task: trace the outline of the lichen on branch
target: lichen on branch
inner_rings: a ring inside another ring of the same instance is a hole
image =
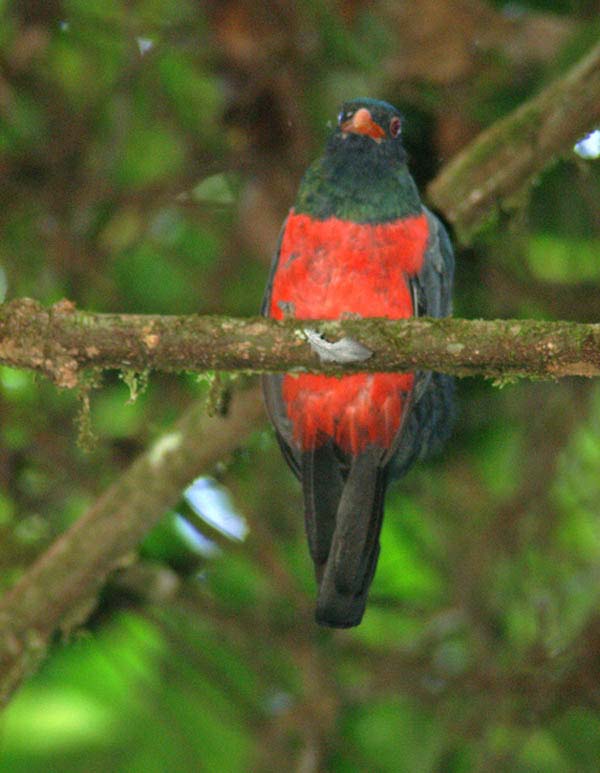
[[[535,97],[524,103],[507,116],[484,131],[445,166],[428,188],[429,202],[452,223],[462,241],[468,241],[472,234],[496,211],[514,209],[513,202],[521,203],[521,195],[532,183],[537,175],[554,159],[571,151],[576,141],[600,124],[600,44],[598,44],[566,74],[549,85]]]
[[[496,379],[520,376],[551,378],[600,375],[600,325],[571,322],[546,322],[535,320],[478,320],[421,318],[406,320],[368,319],[333,321],[275,321],[261,317],[245,319],[201,315],[178,316],[102,314],[77,311],[72,303],[64,301],[48,309],[27,298],[0,306],[0,364],[42,372],[62,387],[79,387],[85,369],[118,369],[126,373],[151,371],[232,371],[272,372],[307,371],[339,374],[353,372],[394,372],[426,368],[460,376],[479,375]],[[315,331],[329,341],[350,338],[374,353],[369,359],[348,365],[321,362],[310,344],[310,331]]]

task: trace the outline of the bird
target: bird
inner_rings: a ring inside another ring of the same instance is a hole
[[[391,103],[361,97],[343,104],[322,156],[309,167],[300,184],[297,199],[283,223],[260,313],[276,320],[442,317],[451,315],[454,257],[451,241],[441,220],[424,206],[407,164],[407,154],[402,141],[403,116]],[[320,626],[348,628],[361,624],[378,559],[386,488],[391,481],[404,475],[415,461],[439,449],[450,434],[454,413],[454,380],[449,376],[433,372],[393,373],[352,373],[341,377],[307,373],[266,374],[261,377],[265,406],[286,462],[301,483],[304,498],[305,528],[318,587],[315,618]],[[324,360],[348,361],[360,357],[361,345],[348,347],[311,335],[313,350]]]

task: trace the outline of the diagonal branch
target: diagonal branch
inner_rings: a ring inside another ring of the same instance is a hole
[[[353,319],[338,321],[287,321],[282,323],[262,318],[241,319],[211,316],[176,316],[104,314],[76,311],[73,305],[64,301],[48,309],[26,298],[0,306],[0,363],[44,372],[62,387],[76,387],[82,369],[91,367],[129,370],[196,371],[216,370],[231,371],[280,372],[295,370],[336,373],[351,372],[390,372],[419,369],[431,369],[460,376],[481,375],[493,378],[523,376],[554,378],[565,376],[600,376],[600,325],[571,322],[546,322],[534,320],[513,320],[413,319],[409,320]],[[334,342],[348,335],[372,352],[372,357],[353,365],[322,364],[312,350],[305,331],[309,326]]]
[[[134,550],[144,535],[179,499],[183,490],[196,476],[210,468],[245,441],[248,434],[261,423],[263,415],[262,403],[257,390],[236,395],[227,418],[207,416],[204,406],[196,404],[186,412],[170,433],[162,437],[127,470],[67,532],[57,539],[20,580],[0,601],[0,704],[5,703],[26,675],[34,670],[44,656],[51,637],[59,629],[66,633],[86,619],[95,605],[96,595],[110,572],[122,563],[129,552]]]
[[[511,208],[511,202],[522,204],[518,196],[553,159],[572,150],[574,143],[600,124],[600,44],[598,44],[564,76],[547,87],[538,95],[520,106],[509,115],[483,132],[456,157],[450,161],[428,188],[430,202],[455,226],[457,232],[463,239],[476,230],[496,211]]]

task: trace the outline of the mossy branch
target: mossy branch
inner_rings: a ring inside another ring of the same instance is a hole
[[[208,417],[204,405],[197,403],[185,413],[169,433],[160,438],[144,453],[123,474],[70,529],[58,538],[17,583],[0,601],[0,705],[6,703],[23,678],[33,671],[45,656],[48,645],[56,630],[68,635],[73,628],[85,621],[95,606],[97,594],[110,572],[124,563],[146,533],[179,499],[186,486],[201,473],[206,471],[245,441],[247,435],[263,421],[263,409],[258,389],[236,395],[227,417]]]
[[[600,124],[600,43],[566,74],[482,133],[457,156],[450,161],[428,188],[429,200],[454,226],[463,243],[491,216],[498,211],[508,211],[522,204],[521,194],[534,182],[535,178],[550,161],[572,150],[574,144]]]
[[[177,316],[100,314],[78,311],[66,300],[48,309],[27,298],[0,306],[0,364],[43,372],[62,387],[77,387],[85,368],[107,368],[129,371],[204,371],[208,370],[270,372],[303,371],[331,373],[366,372],[392,372],[419,369],[430,369],[460,376],[558,378],[564,376],[600,376],[600,324],[522,320],[413,319],[409,320],[366,319],[335,321],[276,321],[259,318],[241,319],[212,316]],[[350,336],[373,353],[367,360],[351,365],[323,364],[312,350],[304,330],[316,330],[331,342]]]

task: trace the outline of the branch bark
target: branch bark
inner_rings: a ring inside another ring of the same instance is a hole
[[[523,191],[531,185],[535,178],[552,159],[572,150],[574,143],[600,124],[600,44],[595,47],[563,77],[549,85],[541,93],[483,132],[458,155],[448,163],[428,188],[429,202],[450,220],[464,242],[489,218],[498,211],[513,209]]]
[[[241,319],[211,316],[177,316],[102,314],[77,311],[72,303],[63,301],[48,309],[27,298],[0,306],[0,364],[44,372],[62,387],[76,387],[84,368],[113,368],[125,370],[200,371],[208,370],[274,372],[301,370],[331,373],[366,372],[390,372],[419,369],[430,369],[461,376],[556,378],[575,375],[592,377],[600,375],[600,324],[522,320],[413,319],[409,320],[366,319],[335,321],[275,321],[262,318]],[[306,328],[314,329],[331,341],[349,336],[373,352],[368,360],[352,365],[321,363],[307,341]]]
[[[111,571],[120,565],[151,527],[177,502],[186,486],[196,477],[234,450],[263,419],[262,403],[257,389],[236,395],[227,418],[207,417],[204,405],[196,404],[188,410],[170,432],[162,437],[129,468],[68,531],[55,542],[0,601],[0,704],[5,704],[26,675],[32,672],[45,655],[51,637],[57,629],[67,634],[75,625],[83,623],[94,607],[97,593]]]

